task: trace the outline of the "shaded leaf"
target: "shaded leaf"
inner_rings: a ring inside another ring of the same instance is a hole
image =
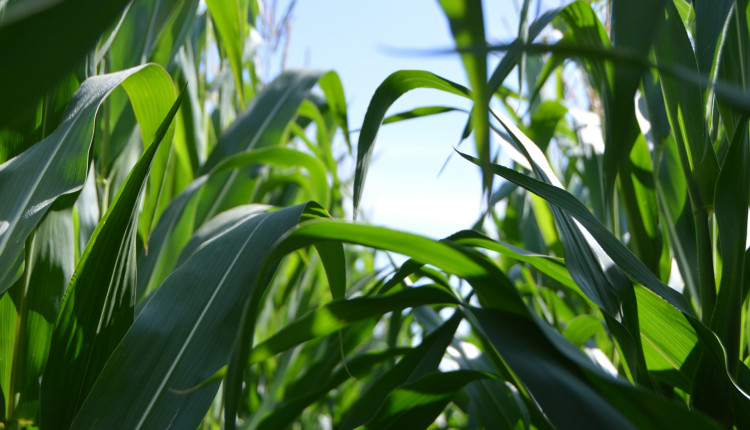
[[[69,285],[55,324],[50,345],[49,358],[42,381],[41,399],[42,413],[42,422],[69,427],[81,405],[113,350],[132,323],[136,289],[135,243],[138,213],[138,205],[153,158],[179,107],[182,99],[182,93],[174,103],[157,131],[153,142],[141,157],[93,234]]]

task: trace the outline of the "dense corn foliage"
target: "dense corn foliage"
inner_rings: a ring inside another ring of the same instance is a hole
[[[0,428],[82,429],[99,428],[395,428],[680,429],[750,428],[750,338],[747,227],[749,193],[750,38],[747,0],[641,0],[577,1],[533,16],[529,0],[521,2],[517,39],[498,45],[486,42],[483,10],[481,0],[438,0],[456,45],[429,54],[461,57],[468,86],[423,70],[401,70],[385,78],[373,96],[358,133],[350,131],[344,87],[335,71],[285,70],[275,77],[262,74],[256,34],[274,35],[259,0],[65,0],[57,2],[10,0],[0,4]],[[477,165],[487,205],[475,224],[440,241],[356,220],[378,129],[388,123],[447,112],[467,117],[463,137],[474,142],[473,152],[459,148],[458,161]],[[448,106],[426,106],[388,117],[389,107],[406,92],[419,88],[444,92],[473,103],[470,114]],[[407,257],[384,268],[375,257],[382,251]],[[581,122],[581,110],[600,120],[601,130]]]

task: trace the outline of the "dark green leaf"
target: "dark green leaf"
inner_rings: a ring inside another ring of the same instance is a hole
[[[73,428],[110,427],[145,428],[196,428],[203,418],[218,388],[217,384],[186,394],[179,394],[176,390],[184,390],[195,386],[206,380],[228,361],[243,306],[252,291],[250,284],[256,276],[271,246],[280,236],[297,223],[306,206],[301,205],[258,215],[253,210],[245,217],[209,238],[156,290],[108,361],[77,417]],[[113,391],[113,386],[122,388]]]
[[[3,102],[0,106],[0,125],[11,124],[21,116],[28,115],[40,98],[61,81],[64,76],[82,63],[86,55],[109,25],[119,17],[127,5],[129,0],[114,0],[102,4],[96,0],[75,0],[50,2],[19,2],[4,9],[0,29],[0,64],[4,65],[0,71],[0,98]]]
[[[111,353],[132,323],[136,289],[135,239],[140,196],[143,191],[152,160],[180,105],[182,98],[182,93],[174,103],[155,134],[153,142],[143,154],[95,231],[78,265],[68,288],[55,324],[50,345],[49,358],[42,382],[41,398],[42,422],[69,427]]]

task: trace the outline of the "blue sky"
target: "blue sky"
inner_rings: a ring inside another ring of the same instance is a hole
[[[349,103],[350,127],[355,130],[360,127],[370,99],[378,86],[390,73],[403,69],[423,69],[461,83],[467,82],[458,55],[422,56],[406,55],[402,50],[446,48],[454,46],[448,26],[436,0],[383,0],[375,2],[331,0],[298,0],[294,16],[286,66],[337,70],[342,79]],[[434,237],[441,237],[471,226],[476,220],[482,204],[479,174],[473,166],[457,157],[452,157],[445,170],[438,176],[442,166],[457,144],[466,119],[465,114],[450,113],[384,126],[378,136],[374,158],[368,176],[362,203],[365,216],[373,223],[424,234]],[[485,2],[485,18],[489,41],[507,41],[516,33],[518,12],[513,0]],[[397,101],[388,113],[394,113],[426,105],[441,105],[470,108],[465,100],[432,90],[414,90]],[[462,149],[470,150],[474,143],[467,141]]]

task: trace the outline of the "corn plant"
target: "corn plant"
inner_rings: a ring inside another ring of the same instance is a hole
[[[422,70],[401,70],[386,78],[373,96],[358,135],[355,172],[340,172],[341,161],[353,155],[344,89],[336,73],[294,69],[265,77],[253,52],[262,3],[251,0],[129,1],[75,0],[41,3],[28,0],[0,2],[0,335],[0,424],[5,428],[541,428],[744,428],[750,426],[745,258],[748,205],[748,99],[745,92],[749,36],[745,1],[625,0],[571,3],[533,17],[529,0],[521,5],[517,39],[502,45],[487,44],[480,0],[439,0],[456,45],[440,55],[458,55],[465,68],[468,87]],[[488,208],[473,227],[440,240],[345,219],[349,203],[357,213],[376,136],[381,125],[456,109],[432,105],[387,117],[389,107],[405,93],[418,87],[444,91],[474,103],[461,136],[475,141],[473,154],[460,148],[456,162],[474,163],[481,173]],[[593,144],[578,122],[576,108],[601,116],[603,145]],[[378,268],[373,249],[404,255],[406,262]],[[570,85],[570,72],[585,77],[579,90]],[[570,100],[581,94],[588,100],[582,106]]]

